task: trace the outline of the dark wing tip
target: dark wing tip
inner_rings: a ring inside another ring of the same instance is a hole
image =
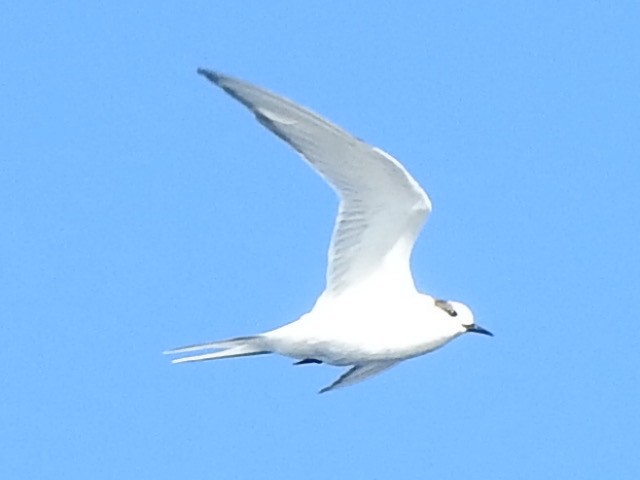
[[[210,81],[216,84],[217,86],[221,82],[222,76],[214,71],[202,68],[198,68],[197,71],[198,74],[202,75]]]
[[[322,394],[332,390],[333,386],[334,385],[330,385],[330,386],[325,387],[318,391],[318,394]]]
[[[234,79],[232,79],[214,71],[202,68],[198,68],[196,73],[202,75],[217,86],[223,89],[224,91],[243,104],[248,108],[255,113],[255,108],[251,103],[239,94],[238,94],[236,90],[228,85]],[[259,117],[258,121],[263,121]]]

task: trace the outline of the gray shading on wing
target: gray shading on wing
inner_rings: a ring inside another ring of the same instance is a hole
[[[319,393],[324,393],[339,388],[349,386],[362,381],[385,370],[390,368],[400,361],[395,360],[393,361],[386,361],[374,362],[361,365],[356,365],[350,369],[329,386],[320,390]]]
[[[414,243],[431,209],[431,203],[427,195],[400,163],[388,154],[356,138],[334,124],[289,100],[251,84],[208,70],[199,68],[198,72],[217,85],[252,111],[259,122],[295,149],[336,191],[341,201],[328,255],[326,294],[337,295],[384,269],[386,274],[380,276],[381,280],[397,283],[413,282],[409,262]]]

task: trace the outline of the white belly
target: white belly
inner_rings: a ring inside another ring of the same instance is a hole
[[[339,303],[328,308],[316,308],[296,321],[265,334],[272,351],[287,356],[299,359],[314,358],[333,365],[350,365],[374,361],[406,359],[427,353],[444,345],[456,336],[449,331],[438,328],[438,321],[425,315],[415,316],[416,310],[405,304],[393,305],[372,302],[364,306],[360,302],[357,310],[345,308]]]

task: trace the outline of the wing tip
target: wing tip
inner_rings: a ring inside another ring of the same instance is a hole
[[[201,67],[196,70],[198,74],[203,76],[213,83],[217,85],[219,85],[222,79],[222,75],[212,70],[206,69]]]

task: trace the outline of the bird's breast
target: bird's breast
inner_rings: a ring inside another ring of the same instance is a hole
[[[453,338],[440,330],[427,318],[419,318],[402,308],[391,309],[378,305],[378,308],[369,308],[360,304],[360,309],[350,308],[317,309],[307,314],[297,321],[285,326],[270,333],[275,351],[281,354],[295,358],[315,358],[334,365],[347,365],[370,361],[410,358],[430,352],[444,345]]]

